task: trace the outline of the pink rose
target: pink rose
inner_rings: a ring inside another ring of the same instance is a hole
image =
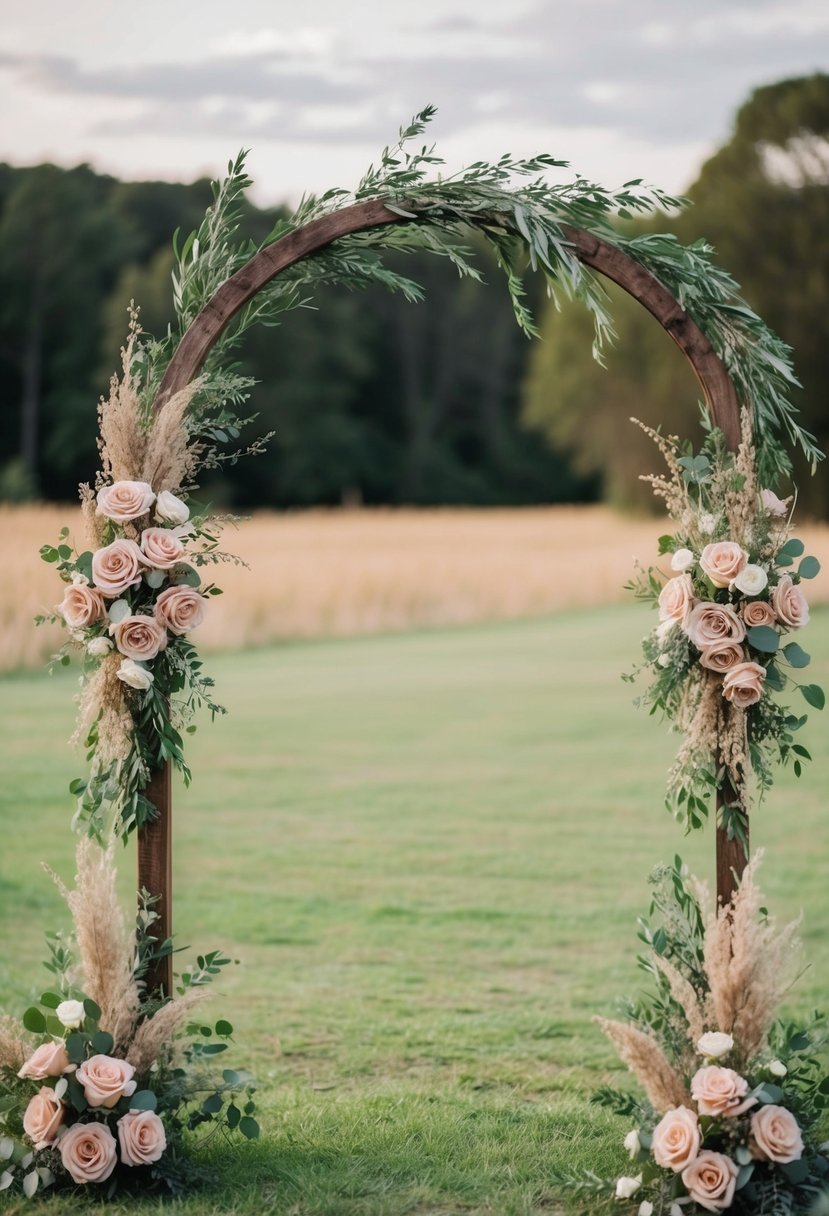
[[[141,547],[146,563],[157,569],[170,569],[182,560],[184,552],[184,546],[180,538],[171,529],[154,527],[143,530],[141,538]]]
[[[57,609],[71,630],[83,629],[101,619],[105,612],[103,597],[99,590],[82,583],[74,583],[67,587],[62,600]]]
[[[743,601],[742,607],[742,617],[747,628],[758,626],[767,626],[774,627],[777,623],[777,619],[769,604],[761,600]]]
[[[140,584],[144,558],[136,542],[129,539],[118,539],[109,545],[94,552],[92,560],[92,580],[106,598],[115,598],[131,587]]]
[[[675,620],[681,622],[685,621],[694,603],[692,577],[687,573],[669,579],[662,589],[658,599],[659,617],[660,621]]]
[[[735,1116],[743,1113],[757,1102],[755,1098],[746,1098],[748,1083],[733,1070],[716,1065],[710,1065],[697,1071],[691,1081],[691,1095],[697,1103],[700,1114],[719,1116]]]
[[[800,1128],[792,1113],[783,1107],[772,1105],[764,1105],[751,1116],[751,1146],[753,1156],[761,1160],[784,1164],[798,1160],[802,1157],[804,1147]]]
[[[155,607],[156,618],[174,635],[182,635],[199,626],[203,620],[206,598],[197,589],[187,586],[182,585],[169,587],[158,596]]]
[[[120,1142],[122,1162],[129,1166],[139,1166],[153,1163],[161,1157],[166,1148],[166,1136],[164,1126],[160,1118],[154,1111],[130,1111],[118,1121],[118,1137]]]
[[[727,588],[748,562],[748,555],[736,542],[722,541],[709,544],[702,551],[699,563],[703,571],[716,588]]]
[[[34,1144],[35,1149],[41,1149],[55,1143],[60,1128],[64,1120],[64,1106],[61,1100],[56,1097],[53,1089],[45,1086],[31,1098],[23,1117],[24,1131]]]
[[[700,1149],[701,1139],[697,1115],[686,1107],[680,1107],[667,1111],[653,1132],[652,1150],[656,1163],[663,1168],[668,1168],[678,1173],[696,1157]]]
[[[795,585],[789,575],[783,575],[777,584],[770,592],[771,605],[779,620],[784,626],[793,629],[801,628],[808,624],[810,618],[808,604],[799,586]]]
[[[59,1142],[59,1149],[63,1165],[76,1184],[106,1181],[114,1169],[117,1157],[115,1140],[106,1124],[97,1122],[85,1123],[77,1122],[69,1128]]]
[[[92,1057],[79,1066],[76,1073],[77,1079],[82,1086],[89,1106],[111,1108],[124,1096],[130,1096],[135,1092],[136,1084],[133,1078],[135,1070],[133,1066],[124,1060],[100,1054]]]
[[[742,647],[737,643],[729,641],[723,641],[701,650],[700,664],[709,670],[719,673],[725,673],[744,660],[745,656]]]
[[[708,1212],[722,1212],[731,1206],[735,1193],[738,1169],[733,1161],[722,1154],[705,1150],[682,1172],[682,1180],[691,1198]]]
[[[762,696],[766,672],[764,667],[754,662],[743,662],[735,665],[725,674],[722,691],[724,698],[740,708],[746,708],[760,701]]]
[[[69,1059],[63,1042],[50,1041],[38,1047],[32,1055],[23,1065],[17,1075],[21,1078],[28,1078],[34,1080],[42,1080],[48,1077],[59,1077],[69,1065]]]
[[[723,605],[706,601],[697,604],[692,610],[684,627],[689,638],[700,651],[721,642],[728,641],[740,643],[745,637],[745,625],[731,605]]]
[[[153,659],[167,644],[166,630],[154,617],[143,615],[131,615],[124,618],[114,625],[112,630],[118,650],[128,658],[138,661],[147,661]]]
[[[116,522],[123,523],[133,520],[147,513],[156,497],[150,485],[141,481],[122,480],[102,488],[97,495],[97,512]]]

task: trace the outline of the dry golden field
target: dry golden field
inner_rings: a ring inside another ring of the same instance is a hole
[[[350,635],[542,615],[560,609],[603,604],[626,598],[623,585],[630,575],[634,556],[648,565],[653,559],[661,522],[621,517],[602,507],[555,507],[530,509],[317,511],[281,514],[262,512],[225,533],[224,547],[248,561],[250,569],[229,565],[216,569],[216,580],[226,593],[212,600],[199,639],[204,649],[233,649],[296,638]],[[0,506],[0,544],[6,576],[0,596],[0,672],[38,664],[54,650],[62,631],[50,627],[34,629],[32,616],[57,603],[63,592],[53,569],[38,558],[40,544],[55,542],[61,526],[75,527],[79,516],[74,508]],[[808,548],[829,568],[829,526],[798,529]],[[829,598],[825,579],[813,585],[810,598]]]

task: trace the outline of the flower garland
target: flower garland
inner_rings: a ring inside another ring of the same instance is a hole
[[[566,1195],[586,1212],[625,1211],[644,1216],[691,1216],[728,1211],[740,1216],[807,1211],[829,1185],[829,1168],[822,1126],[829,1101],[829,1079],[816,1058],[827,1042],[822,1018],[805,1028],[775,1020],[797,964],[796,924],[779,928],[768,918],[756,880],[759,854],[748,866],[733,904],[714,913],[703,887],[691,881],[680,861],[655,873],[654,907],[662,916],[661,926],[641,925],[651,953],[643,962],[656,981],[656,992],[633,1008],[631,1022],[597,1020],[646,1091],[646,1100],[606,1087],[593,1098],[634,1124],[623,1139],[634,1170],[605,1181],[592,1175],[558,1177]]]
[[[74,940],[50,939],[51,956],[46,965],[57,982],[21,1020],[0,1019],[0,1191],[18,1187],[29,1197],[46,1188],[81,1187],[110,1197],[120,1190],[185,1192],[206,1173],[184,1152],[184,1132],[205,1129],[209,1135],[238,1135],[251,1139],[259,1136],[252,1078],[246,1072],[225,1068],[219,1081],[207,1071],[214,1058],[228,1049],[234,1027],[224,1019],[208,1024],[195,1020],[208,983],[231,961],[215,950],[198,959],[195,966],[180,976],[175,997],[162,1003],[146,990],[145,976],[160,947],[152,935],[154,912],[145,902],[135,932],[127,934],[115,891],[116,874],[111,848],[104,851],[87,838],[78,845],[76,890],[64,892],[74,918]]]
[[[689,830],[703,825],[714,789],[724,795],[721,817],[729,835],[745,841],[749,774],[753,770],[762,793],[772,785],[774,764],[791,762],[798,777],[810,753],[793,737],[808,719],[776,701],[772,694],[797,689],[810,707],[822,709],[826,699],[819,685],[799,682],[797,676],[811,658],[793,637],[809,623],[809,607],[801,584],[819,574],[820,564],[792,534],[790,503],[758,484],[750,415],[743,412],[743,440],[736,455],[728,451],[719,432],[711,430],[699,454],[647,428],[665,458],[669,475],[644,477],[667,507],[677,530],[660,538],[660,555],[670,555],[670,578],[652,568],[641,572],[627,588],[658,608],[658,625],[643,639],[645,666],[653,681],[640,701],[665,715],[685,737],[669,779],[667,805]]]

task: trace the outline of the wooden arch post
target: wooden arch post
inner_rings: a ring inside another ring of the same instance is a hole
[[[188,328],[170,361],[160,386],[156,408],[196,378],[214,344],[237,312],[282,271],[345,236],[385,225],[416,222],[388,209],[380,199],[352,205],[311,222],[261,250],[223,284]],[[735,452],[740,440],[740,408],[735,388],[722,361],[695,322],[654,275],[620,249],[586,231],[564,225],[563,233],[579,260],[619,285],[650,312],[685,355],[699,382],[714,423],[723,432],[728,447]],[[159,898],[157,932],[162,941],[172,936],[172,822],[171,773],[169,761],[152,776],[145,793],[158,810],[157,820],[138,831],[138,886]],[[716,830],[717,897],[723,905],[729,902],[747,861],[740,842],[729,838],[718,822]],[[148,980],[150,990],[161,988],[169,995],[172,989],[172,958],[162,958]],[[728,789],[718,795],[717,812],[727,799]],[[492,223],[504,226],[507,218],[499,214]]]

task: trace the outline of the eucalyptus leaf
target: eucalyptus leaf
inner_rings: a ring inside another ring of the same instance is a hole
[[[808,556],[803,558],[798,567],[798,575],[803,579],[813,579],[820,573],[821,565],[818,559],[813,556]]]
[[[783,652],[788,663],[794,668],[802,669],[809,665],[812,657],[806,652],[795,642],[791,642],[783,647]]]
[[[778,632],[770,626],[764,625],[750,627],[747,633],[747,638],[750,645],[755,649],[764,653],[774,653],[778,650],[780,638]]]
[[[822,710],[825,705],[825,694],[823,690],[820,686],[813,684],[801,686],[801,692],[807,702],[815,709]]]

